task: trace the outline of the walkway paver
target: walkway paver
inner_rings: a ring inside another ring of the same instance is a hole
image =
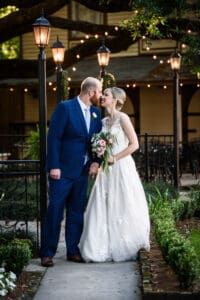
[[[127,262],[115,263],[111,262],[107,263],[75,263],[66,261],[64,244],[62,241],[59,245],[58,252],[54,259],[55,263],[55,267],[47,268],[39,287],[34,297],[34,300],[141,300],[140,281],[140,276],[137,262]],[[37,258],[32,265],[32,270],[40,268],[40,262]]]

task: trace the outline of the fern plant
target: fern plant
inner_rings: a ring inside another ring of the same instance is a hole
[[[30,131],[29,136],[26,140],[26,142],[25,142],[28,147],[27,148],[24,155],[24,159],[28,159],[39,160],[40,156],[40,136],[39,127],[37,124],[37,127],[35,131],[34,130]],[[48,132],[48,127],[47,130]]]

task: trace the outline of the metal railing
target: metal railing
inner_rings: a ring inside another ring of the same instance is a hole
[[[37,242],[39,246],[40,232],[40,215],[39,190],[40,162],[32,160],[22,160],[26,151],[26,145],[25,141],[28,136],[20,135],[16,136],[8,135],[0,135],[0,212],[0,231],[7,230],[16,230],[20,227],[24,228],[28,235],[31,230],[36,234]],[[173,135],[156,135],[146,134],[138,136],[140,147],[133,155],[137,169],[142,180],[147,182],[164,181],[169,183],[173,183],[173,174],[174,170],[173,159]],[[180,177],[183,172],[192,173],[197,179],[200,171],[200,139],[186,144],[180,144]],[[20,152],[15,153],[16,146]],[[18,158],[16,160],[10,159],[14,157]]]
[[[27,236],[30,234],[35,235],[37,246],[39,246],[39,222],[40,218],[39,203],[39,161],[21,160],[9,160],[5,161],[0,161],[0,232],[8,231],[12,231],[23,230]]]

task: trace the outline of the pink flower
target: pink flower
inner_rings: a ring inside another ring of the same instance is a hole
[[[106,142],[102,139],[98,141],[99,145],[105,147],[106,146]]]

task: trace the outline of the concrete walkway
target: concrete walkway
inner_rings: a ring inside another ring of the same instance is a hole
[[[54,259],[55,264],[54,267],[48,268],[44,268],[40,266],[40,259],[33,260],[26,270],[31,271],[44,271],[44,276],[33,299],[36,300],[94,300],[141,300],[142,298],[140,288],[140,276],[137,262],[131,262],[115,263],[111,262],[107,263],[75,263],[66,261],[64,242],[60,242],[59,245],[58,251]]]
[[[66,255],[64,239],[64,226],[62,226],[61,237],[57,253],[54,259],[55,265],[54,267],[48,268],[41,267],[39,259],[32,260],[27,269],[27,271],[36,271],[43,272],[44,276],[34,297],[33,300],[142,300],[141,289],[140,291],[141,280],[137,262],[109,263],[86,263],[80,264],[66,261]],[[181,186],[191,186],[199,183],[200,179],[196,179],[188,173],[181,177]]]

